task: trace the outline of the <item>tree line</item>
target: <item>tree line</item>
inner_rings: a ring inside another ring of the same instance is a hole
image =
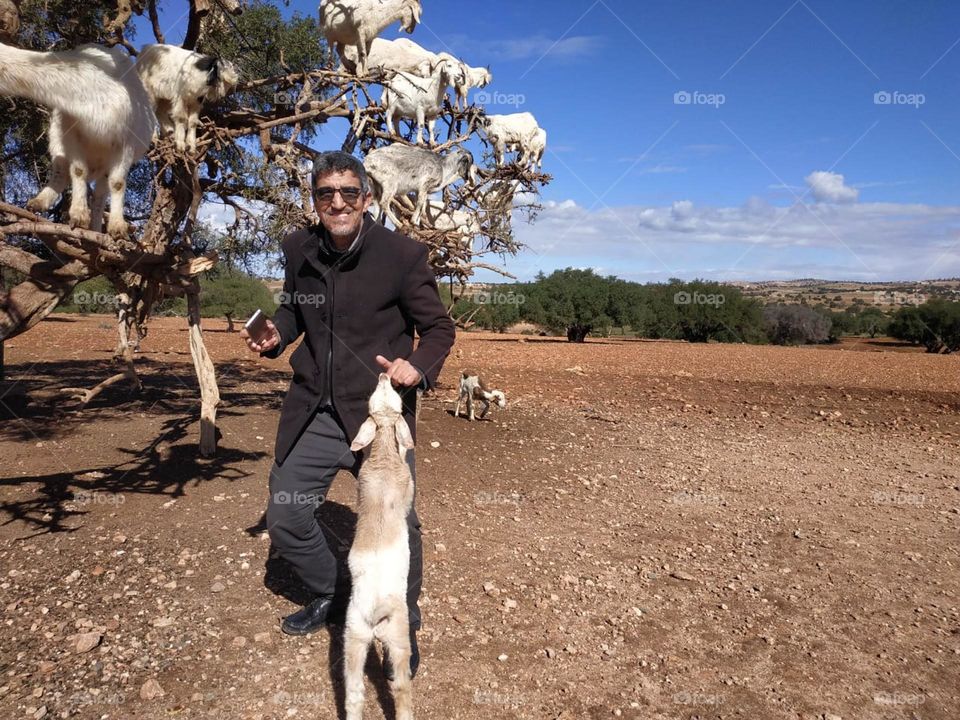
[[[538,275],[533,282],[506,284],[468,290],[455,297],[448,286],[441,286],[441,294],[463,325],[501,332],[518,323],[527,323],[542,328],[542,332],[582,343],[589,336],[623,335],[654,339],[673,339],[694,342],[767,343],[790,345],[837,342],[843,336],[888,336],[927,348],[928,353],[951,352],[960,349],[960,304],[936,297],[920,305],[903,307],[889,313],[876,306],[853,305],[841,311],[818,305],[767,303],[745,296],[739,287],[703,280],[639,284],[585,270],[569,268]],[[231,323],[247,318],[257,307],[272,315],[278,300],[259,280],[246,273],[243,268],[226,263],[201,280],[201,315],[225,318]],[[115,313],[110,284],[100,278],[80,284],[59,310],[67,312]],[[181,297],[158,302],[158,315],[184,315],[187,307]]]

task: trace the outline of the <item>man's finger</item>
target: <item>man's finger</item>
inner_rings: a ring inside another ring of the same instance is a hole
[[[376,355],[376,362],[389,373],[394,363],[388,360],[382,355]]]

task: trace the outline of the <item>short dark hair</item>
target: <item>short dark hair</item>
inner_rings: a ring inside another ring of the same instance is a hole
[[[364,166],[360,160],[350,154],[340,151],[326,151],[316,155],[313,162],[311,183],[313,188],[316,188],[318,179],[328,174],[336,172],[353,172],[360,182],[361,189],[366,195],[370,190],[370,184]]]

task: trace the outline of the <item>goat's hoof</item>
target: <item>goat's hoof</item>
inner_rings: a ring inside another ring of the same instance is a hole
[[[76,229],[89,229],[91,221],[91,216],[89,212],[84,213],[72,213],[69,217],[69,226]]]
[[[42,213],[49,209],[49,206],[45,203],[38,196],[27,201],[25,205],[26,210],[36,213]]]
[[[124,221],[114,223],[112,222],[108,224],[108,228],[107,233],[113,238],[118,240],[127,239],[129,236],[129,227],[128,223]]]

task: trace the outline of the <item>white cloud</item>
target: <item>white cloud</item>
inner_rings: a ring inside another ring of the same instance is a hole
[[[506,263],[508,269],[524,279],[539,271],[569,266],[606,266],[620,277],[648,280],[672,277],[711,277],[719,279],[754,279],[802,277],[875,280],[920,279],[960,276],[960,206],[889,203],[814,203],[786,206],[774,205],[759,197],[751,197],[738,207],[700,206],[686,199],[664,206],[625,206],[590,210],[571,200],[545,202],[535,224],[527,224],[518,214],[514,223],[515,236],[532,250]]]
[[[817,202],[836,203],[855,203],[859,196],[859,190],[844,184],[844,175],[827,171],[816,171],[808,175],[805,180]]]

